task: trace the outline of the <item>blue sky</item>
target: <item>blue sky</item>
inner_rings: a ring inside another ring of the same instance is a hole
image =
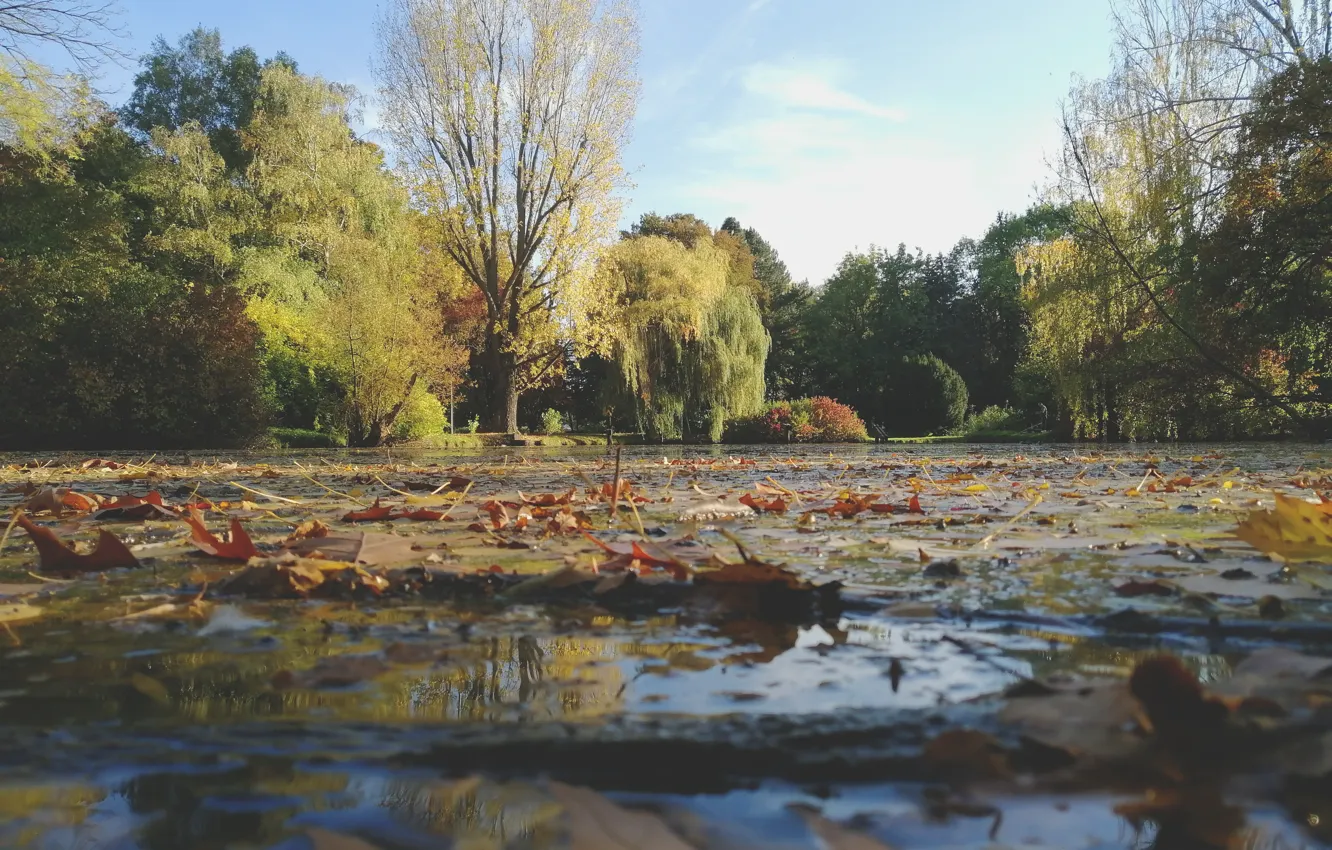
[[[782,0],[641,0],[643,96],[626,162],[636,184],[627,196],[626,223],[645,211],[695,213],[716,226],[729,214],[758,229],[779,251],[797,278],[824,281],[847,251],[875,244],[945,250],[963,235],[979,236],[999,210],[1020,211],[1034,200],[1059,142],[1058,106],[1074,75],[1103,76],[1110,50],[1109,0]],[[218,27],[228,48],[248,43],[265,57],[286,49],[304,70],[356,85],[372,97],[375,4],[361,0],[234,0],[200,3],[171,0],[122,0],[128,51],[139,54],[160,34],[172,41],[196,25]],[[134,67],[108,69],[99,85],[114,106],[128,97]]]

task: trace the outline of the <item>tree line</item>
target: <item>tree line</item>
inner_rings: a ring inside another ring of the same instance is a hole
[[[0,17],[0,326],[9,342],[0,356],[0,443],[7,447],[239,445],[279,427],[358,445],[427,438],[447,428],[446,404],[488,431],[536,429],[549,409],[576,429],[636,431],[653,440],[748,440],[776,421],[797,439],[791,411],[843,417],[833,399],[852,406],[877,435],[1021,431],[1084,439],[1204,439],[1326,434],[1332,405],[1332,251],[1328,4],[1224,0],[1119,3],[1116,60],[1108,79],[1077,83],[1064,106],[1065,147],[1041,202],[940,254],[877,247],[847,254],[826,282],[796,281],[763,235],[730,217],[716,227],[686,212],[645,214],[621,233],[622,164],[637,97],[637,28],[631,7],[616,1],[393,0],[378,24],[381,135],[358,132],[364,99],[354,88],[302,72],[295,57],[225,49],[219,32],[201,28],[146,53],[125,104],[101,103],[80,74],[60,75],[30,60],[22,37]],[[108,46],[93,36],[114,24],[92,8],[69,46],[82,71]]]

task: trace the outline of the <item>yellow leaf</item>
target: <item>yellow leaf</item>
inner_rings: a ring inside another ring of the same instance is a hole
[[[1324,511],[1321,506],[1276,493],[1274,510],[1255,510],[1234,532],[1238,538],[1264,552],[1292,561],[1332,561],[1332,515]]]

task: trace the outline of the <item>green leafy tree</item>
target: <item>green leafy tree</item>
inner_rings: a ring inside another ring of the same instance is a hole
[[[208,137],[212,146],[232,172],[242,171],[249,163],[239,133],[251,121],[260,89],[262,70],[276,63],[296,71],[296,63],[285,52],[263,62],[249,46],[225,52],[219,30],[199,27],[182,37],[174,47],[161,37],[156,39],[150,51],[140,59],[141,70],[135,77],[133,94],[119,113],[127,125],[147,137],[160,130],[173,131],[196,124]]]
[[[258,396],[257,334],[235,292],[174,277],[138,261],[145,250],[131,224],[140,214],[133,200],[135,181],[153,162],[106,117],[79,133],[77,150],[39,156],[0,146],[0,257],[0,330],[10,342],[0,360],[0,436],[7,444],[39,447],[231,445],[250,439],[263,423],[264,406]]]
[[[927,355],[903,359],[893,372],[889,386],[891,397],[891,412],[888,419],[889,429],[898,434],[912,436],[949,433],[958,429],[965,419],[968,403],[967,387],[959,373],[938,357]]]
[[[795,282],[775,249],[753,228],[743,228],[734,217],[725,220],[720,230],[743,239],[752,256],[753,276],[757,284],[756,300],[764,326],[772,340],[772,345],[765,367],[765,382],[769,396],[779,399],[794,399],[810,391],[814,384],[804,332],[805,314],[814,300],[814,290],[805,282]]]
[[[608,253],[601,270],[604,291],[615,294],[600,321],[614,331],[609,350],[620,370],[615,383],[625,389],[621,397],[631,399],[642,427],[653,438],[671,439],[705,433],[714,440],[720,439],[727,418],[755,414],[764,401],[763,366],[770,343],[750,291],[732,286],[728,278],[729,260],[725,251],[710,238],[694,240],[692,248],[677,239],[656,235],[627,237]]]
[[[570,340],[588,348],[598,330],[588,318],[605,297],[594,287],[597,257],[614,230],[619,207],[616,191],[624,181],[619,155],[627,141],[638,93],[636,20],[632,6],[613,0],[500,0],[478,4],[461,0],[394,0],[380,24],[380,72],[383,122],[396,143],[399,164],[412,176],[418,206],[439,220],[442,245],[483,297],[487,313],[483,341],[477,356],[483,372],[487,419],[496,430],[517,431],[520,394],[550,381],[565,362]]]

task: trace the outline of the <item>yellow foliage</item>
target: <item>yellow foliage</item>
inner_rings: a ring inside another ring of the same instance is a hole
[[[1255,510],[1235,531],[1235,535],[1261,551],[1291,561],[1325,561],[1332,564],[1332,503],[1314,504],[1301,499],[1276,493],[1274,510]]]

